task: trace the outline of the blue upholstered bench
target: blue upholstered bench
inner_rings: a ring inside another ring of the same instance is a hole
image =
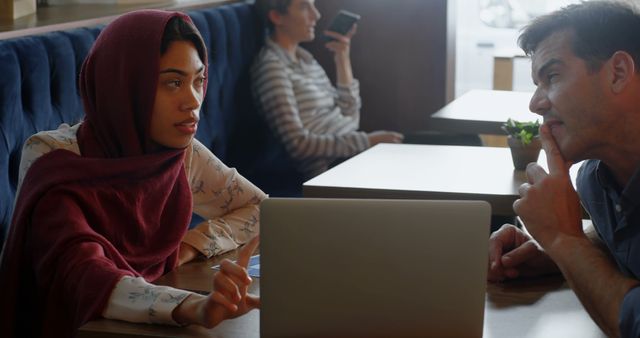
[[[210,65],[208,90],[203,104],[197,137],[228,165],[236,167],[242,174],[273,196],[298,196],[301,192],[301,176],[294,169],[282,145],[273,138],[266,124],[257,113],[252,102],[248,71],[253,58],[259,50],[263,42],[263,31],[256,18],[252,6],[244,3],[237,3],[187,12],[196,24],[209,48]],[[3,243],[11,218],[18,176],[18,170],[23,142],[31,135],[42,130],[54,129],[63,122],[71,124],[79,122],[84,114],[77,87],[78,72],[85,57],[103,26],[74,29],[0,41],[0,248]]]

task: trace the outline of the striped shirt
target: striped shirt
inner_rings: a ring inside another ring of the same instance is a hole
[[[283,143],[291,156],[297,163],[298,169],[309,178],[326,171],[331,163],[338,159],[350,157],[368,148],[369,144],[367,134],[358,130],[359,126],[361,104],[358,81],[354,80],[350,86],[333,86],[323,69],[308,51],[298,47],[296,51],[297,60],[294,60],[278,45],[267,37],[265,45],[255,60],[251,70],[253,95],[261,112],[265,117],[271,129]]]

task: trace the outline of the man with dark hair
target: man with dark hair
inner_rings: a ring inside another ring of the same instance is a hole
[[[514,210],[522,219],[530,235],[512,225],[505,225],[491,236],[489,256],[489,280],[494,281],[561,272],[596,323],[609,336],[640,337],[640,169],[640,15],[632,6],[619,2],[591,1],[569,6],[533,21],[520,36],[519,44],[532,59],[532,77],[537,88],[530,102],[530,110],[544,117],[544,122],[540,129],[543,146],[547,155],[549,172],[536,164],[529,164],[527,171],[528,182],[519,187],[520,198],[514,204]],[[571,184],[569,169],[572,164],[584,160],[577,179],[577,193]],[[591,217],[593,226],[582,230],[580,201]]]

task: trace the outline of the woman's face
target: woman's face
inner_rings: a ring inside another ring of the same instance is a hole
[[[276,30],[276,34],[286,35],[289,39],[297,43],[312,41],[315,37],[315,29],[316,23],[321,16],[315,6],[315,0],[292,0],[287,10],[287,14],[281,14],[274,11],[275,15],[272,21],[274,24]]]
[[[150,135],[152,140],[161,146],[178,149],[187,147],[195,136],[199,119],[199,111],[204,95],[204,85],[205,81],[204,74],[205,68],[193,43],[189,41],[175,41],[170,44],[168,49],[161,57],[159,63],[159,75],[153,112],[151,119]]]

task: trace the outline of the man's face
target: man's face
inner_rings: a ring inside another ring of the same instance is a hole
[[[571,48],[572,33],[568,31],[559,31],[549,36],[538,45],[532,57],[532,78],[537,88],[530,102],[530,110],[542,116],[545,124],[549,126],[562,154],[566,160],[576,162],[596,155],[603,147],[607,137],[614,130],[610,123],[614,122],[607,110],[607,89],[602,70],[596,71],[590,71],[586,62],[575,55]]]
[[[279,19],[277,23],[274,23],[279,32],[288,36],[293,41],[297,43],[312,41],[315,37],[315,28],[317,20],[320,18],[320,14],[315,6],[315,0],[293,0],[289,6],[286,14],[278,14]]]
[[[150,135],[153,141],[165,147],[178,149],[188,146],[195,135],[199,118],[199,111],[204,95],[204,72],[205,68],[199,57],[196,49],[191,42],[183,41],[174,41],[169,46],[165,54],[161,56],[159,64],[159,76],[154,107],[151,119]]]

